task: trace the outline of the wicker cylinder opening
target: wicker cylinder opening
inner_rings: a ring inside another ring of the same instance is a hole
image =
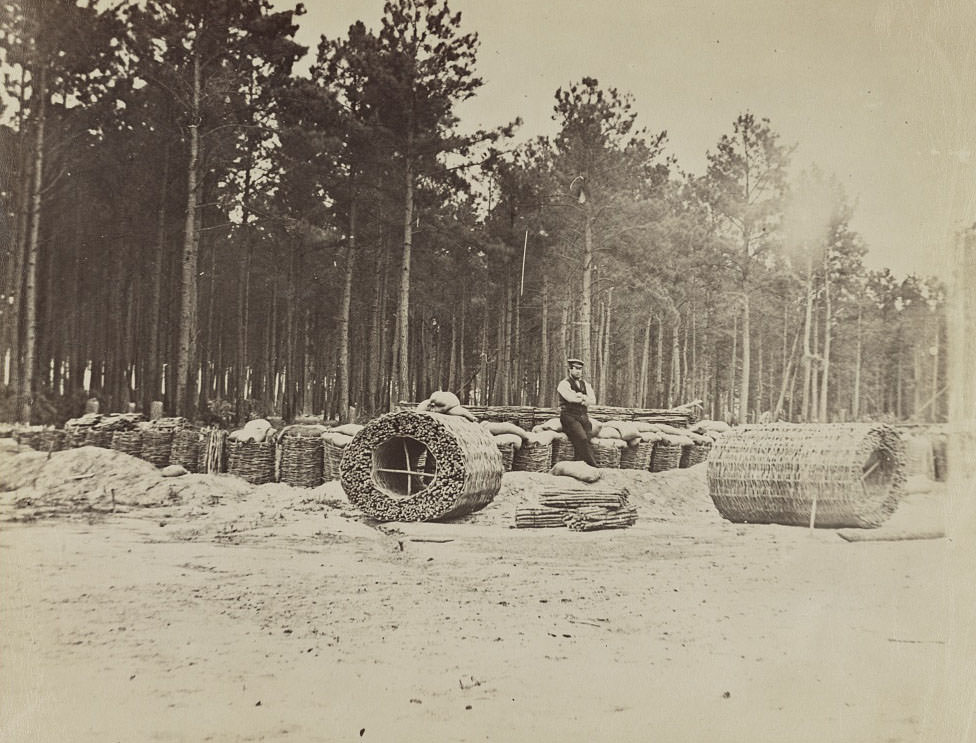
[[[324,456],[324,443],[320,436],[294,435],[286,435],[281,440],[280,481],[296,487],[316,487],[323,482]]]
[[[671,444],[662,441],[655,444],[651,459],[649,470],[652,472],[659,472],[677,468],[679,467],[683,448],[681,444]]]
[[[629,446],[621,452],[619,467],[623,469],[649,470],[654,447],[654,441],[643,442],[642,440],[636,447]]]
[[[482,426],[460,417],[425,412],[399,411],[382,416],[368,423],[345,448],[339,466],[341,484],[350,501],[368,515],[380,521],[426,521],[448,519],[471,513],[490,503],[500,488],[503,470],[502,457],[491,434]]]
[[[824,528],[875,527],[884,522],[896,508],[905,479],[905,452],[903,439],[894,427],[877,424],[770,424],[739,427],[725,434],[713,445],[707,461],[707,476],[710,497],[722,516],[733,522],[772,523],[791,525],[811,525]]]
[[[170,463],[182,465],[188,472],[196,473],[201,471],[201,460],[203,456],[204,443],[204,434],[198,430],[187,428],[174,431],[172,440]]]
[[[241,478],[254,485],[258,485],[274,481],[275,473],[276,446],[274,442],[264,441],[260,442],[250,441],[242,441],[228,438],[226,443],[227,449],[227,472]]]
[[[539,472],[546,472],[551,467],[552,449],[552,442],[524,441],[522,445],[513,455],[512,469],[516,471]]]
[[[142,449],[142,432],[137,430],[132,430],[128,431],[117,431],[112,434],[111,449],[122,452],[132,456],[139,457]]]

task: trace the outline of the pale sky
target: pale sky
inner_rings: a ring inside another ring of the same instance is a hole
[[[555,132],[551,116],[555,90],[589,76],[632,96],[642,125],[652,132],[668,130],[670,149],[683,169],[701,175],[707,153],[745,110],[769,119],[785,144],[796,144],[794,171],[816,165],[841,180],[856,208],[852,224],[871,249],[865,262],[872,268],[889,267],[898,277],[910,273],[949,277],[948,243],[955,228],[976,221],[976,8],[974,0],[563,0],[450,0],[451,9],[462,11],[462,30],[479,32],[478,74],[486,81],[477,98],[458,109],[465,127],[494,126],[522,117],[519,140]],[[320,35],[339,37],[357,19],[378,30],[383,0],[310,0],[298,40],[314,49]]]

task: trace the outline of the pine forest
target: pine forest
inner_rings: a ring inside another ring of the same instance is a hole
[[[4,1],[0,15],[3,91],[0,115],[0,360],[0,419],[60,425],[96,397],[103,411],[147,410],[160,400],[167,414],[230,424],[256,416],[363,419],[449,389],[470,405],[553,405],[567,355],[583,358],[601,404],[660,409],[700,400],[703,416],[730,421],[946,420],[945,288],[933,278],[866,268],[867,243],[850,225],[857,205],[834,175],[813,167],[794,173],[796,143],[785,141],[762,112],[744,108],[707,152],[705,172],[692,174],[669,153],[668,131],[643,128],[630,94],[586,76],[552,92],[553,136],[524,132],[516,110],[484,130],[463,127],[457,107],[479,95],[478,34],[443,0],[388,0],[381,18],[366,19],[308,50],[294,39],[303,9],[283,11],[264,0],[148,0],[120,4]]]

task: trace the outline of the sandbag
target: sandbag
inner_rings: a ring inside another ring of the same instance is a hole
[[[521,439],[527,438],[528,434],[525,430],[513,423],[508,422],[484,421],[480,424],[485,427],[491,434],[496,436],[504,434],[509,434],[517,436]]]
[[[594,434],[594,438],[607,439],[621,439],[620,430],[609,424],[605,424],[599,428],[598,432]]]
[[[352,437],[362,430],[363,425],[351,423],[347,423],[331,429],[331,433],[343,435]]]
[[[515,449],[519,449],[523,442],[523,438],[517,434],[509,433],[501,433],[493,436],[496,445],[502,445],[511,444]]]
[[[556,463],[550,470],[548,474],[560,476],[567,476],[572,477],[580,481],[590,483],[595,482],[600,479],[601,475],[600,470],[580,460],[564,460]]]
[[[462,405],[456,405],[448,410],[445,414],[464,418],[472,422],[477,422],[477,417]]]

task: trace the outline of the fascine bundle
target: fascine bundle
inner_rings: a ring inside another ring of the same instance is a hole
[[[538,502],[517,507],[515,513],[515,528],[551,528],[566,527],[575,531],[587,531],[612,528],[622,528],[636,523],[637,511],[628,501],[628,492],[626,488],[610,489],[597,486],[584,488],[560,486],[538,492]]]

